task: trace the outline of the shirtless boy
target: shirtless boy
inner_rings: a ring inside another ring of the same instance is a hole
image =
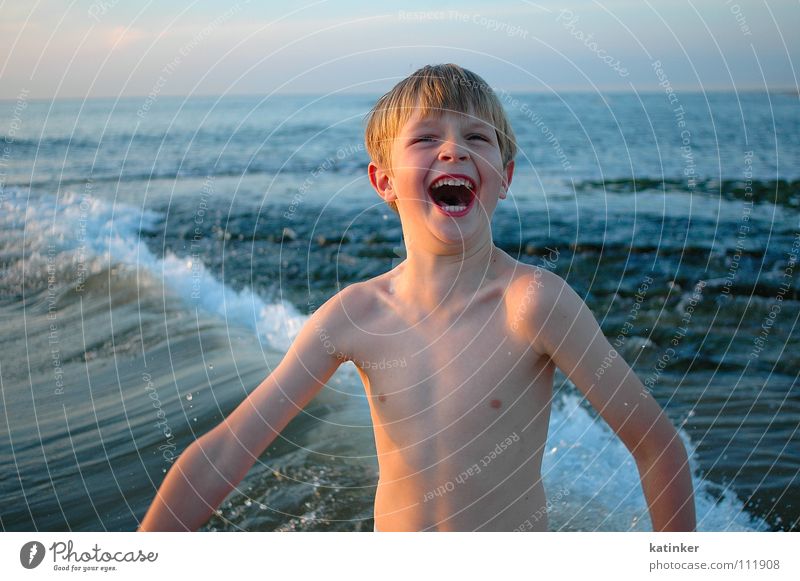
[[[375,502],[375,526],[379,531],[478,531],[547,530],[546,498],[541,476],[556,365],[567,375],[624,443],[636,461],[654,530],[686,531],[695,529],[694,498],[686,451],[673,426],[628,365],[618,355],[597,379],[595,372],[613,350],[585,303],[557,274],[518,262],[493,244],[490,217],[512,181],[516,145],[500,101],[480,77],[454,64],[421,68],[380,99],[370,114],[366,132],[370,182],[379,195],[400,215],[408,257],[392,270],[373,279],[346,287],[313,313],[276,369],[218,426],[188,447],[170,470],[139,530],[194,530],[203,524],[285,426],[311,401],[342,362],[357,364],[370,403],[380,470]],[[408,363],[402,368],[368,364],[389,357]]]

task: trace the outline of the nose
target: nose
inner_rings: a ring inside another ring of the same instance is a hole
[[[469,159],[469,154],[468,149],[455,141],[451,140],[443,140],[441,143],[438,156],[441,161],[455,161],[453,160],[463,161]]]

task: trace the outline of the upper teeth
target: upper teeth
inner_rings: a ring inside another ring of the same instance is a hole
[[[472,183],[462,178],[444,178],[435,182],[431,187],[434,189],[444,185],[453,186],[465,186],[470,189],[474,188],[473,187]]]

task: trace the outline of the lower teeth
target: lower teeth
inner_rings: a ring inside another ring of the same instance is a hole
[[[444,205],[442,206],[445,211],[452,212],[458,212],[462,211],[467,208],[466,207],[465,205]]]

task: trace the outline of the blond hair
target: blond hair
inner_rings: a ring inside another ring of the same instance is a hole
[[[413,113],[418,112],[423,116],[440,114],[446,110],[473,115],[489,123],[495,128],[504,168],[513,160],[516,153],[516,144],[513,131],[500,101],[489,85],[478,75],[455,64],[426,65],[404,79],[379,99],[367,116],[365,134],[366,149],[373,162],[391,172],[391,153],[392,143]],[[389,206],[397,212],[396,204],[390,201]]]

